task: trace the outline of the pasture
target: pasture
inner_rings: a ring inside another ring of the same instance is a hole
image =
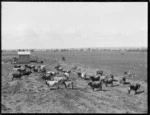
[[[61,64],[64,69],[70,69],[76,65],[77,69],[90,75],[95,74],[97,69],[103,70],[105,74],[106,73],[112,73],[117,80],[124,72],[129,70],[135,73],[134,79],[129,78],[128,81],[133,82],[137,82],[142,85],[140,90],[137,95],[127,93],[128,85],[123,85],[115,82],[113,87],[107,87],[103,86],[102,91],[97,91],[93,92],[91,88],[87,85],[88,81],[82,79],[77,76],[75,70],[72,70],[70,77],[74,81],[75,85],[75,89],[66,88],[61,85],[60,89],[56,89],[50,90],[40,79],[40,74],[36,74],[32,73],[29,77],[24,77],[20,80],[11,81],[11,73],[13,69],[13,65],[9,63],[5,63],[1,64],[2,68],[1,78],[2,83],[1,85],[2,101],[3,105],[2,110],[3,113],[148,113],[147,98],[147,52],[123,52],[123,56],[120,51],[89,51],[85,52],[77,51],[59,52],[45,51],[35,51],[31,53],[36,56],[39,60],[43,60],[47,70],[55,70],[54,66],[57,64]],[[17,56],[17,52],[2,52],[2,62],[8,62],[13,56]],[[62,61],[61,59],[64,55],[66,61]]]

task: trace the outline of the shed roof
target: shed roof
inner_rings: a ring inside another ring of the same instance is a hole
[[[30,55],[30,51],[20,51],[19,50],[18,55]]]

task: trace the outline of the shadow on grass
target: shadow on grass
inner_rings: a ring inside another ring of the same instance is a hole
[[[132,83],[129,82],[124,82],[123,85],[128,85]]]
[[[62,90],[64,88],[50,88],[50,90],[57,90],[61,89]]]
[[[105,91],[109,91],[111,90],[102,89],[102,91],[107,92]]]
[[[71,88],[73,90],[78,90],[83,91],[88,90],[84,88],[74,87],[73,89]]]
[[[144,90],[142,91],[141,91],[136,92],[135,96],[136,95],[140,94],[144,92]]]
[[[120,85],[118,84],[114,85],[110,87],[115,87]]]
[[[113,82],[117,82],[119,80],[113,79]]]
[[[90,81],[90,78],[84,78],[84,80]]]

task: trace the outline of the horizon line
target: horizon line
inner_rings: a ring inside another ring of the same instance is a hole
[[[10,49],[1,49],[4,50],[52,50],[61,49],[59,50],[64,49],[140,49],[138,48],[142,49],[140,48],[149,49],[146,47],[82,47],[84,48],[80,47],[82,48],[20,48],[14,49],[16,48],[12,49],[14,48]]]

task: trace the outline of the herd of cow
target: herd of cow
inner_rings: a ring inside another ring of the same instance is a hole
[[[95,77],[94,75],[91,76],[87,75],[84,73],[79,72],[77,73],[80,78],[81,76],[81,78],[86,80],[90,80],[91,81],[87,84],[90,85],[94,92],[95,87],[96,88],[100,88],[98,89],[102,90],[102,84],[105,84],[106,88],[107,87],[109,83],[112,87],[113,86],[113,82],[117,80],[114,79],[114,75],[112,74],[104,74],[102,70],[97,70],[96,73]],[[130,93],[132,90],[135,91],[135,95],[137,92],[137,90],[142,86],[138,83],[132,83],[128,82],[130,85],[128,89],[128,93]],[[134,78],[132,77],[136,74],[134,73],[130,73],[130,71],[127,71],[123,73],[125,74],[121,77],[120,82],[120,83],[125,84],[126,82],[127,77],[129,77]]]
[[[33,65],[24,65],[24,67],[20,65],[14,65],[12,76],[12,80],[14,80],[14,78],[19,78],[19,79],[23,76],[28,76],[32,73],[41,73],[40,79],[44,80],[44,83],[50,87],[57,86],[58,89],[59,87],[59,85],[64,85],[65,87],[66,88],[70,86],[71,86],[73,90],[74,86],[74,82],[71,78],[70,75],[72,71],[70,70],[65,70],[59,65],[55,66],[55,69],[58,71],[48,71],[46,70],[46,66],[44,65],[37,66]],[[77,71],[75,72],[77,75],[79,77],[84,80],[90,81],[88,83],[88,84],[93,90],[93,91],[98,88],[101,90],[104,83],[106,87],[107,87],[109,83],[112,87],[113,85],[114,80],[115,82],[114,75],[112,74],[104,74],[103,70],[97,70],[96,73],[96,75],[87,75],[86,73]],[[137,92],[137,90],[142,86],[138,83],[133,83],[135,84],[130,83],[128,90],[128,92],[129,94],[131,90],[135,91],[135,95]],[[131,75],[129,72],[124,72],[124,75],[121,77],[120,82],[121,83],[125,84],[127,76],[130,77],[132,77],[134,74]]]

